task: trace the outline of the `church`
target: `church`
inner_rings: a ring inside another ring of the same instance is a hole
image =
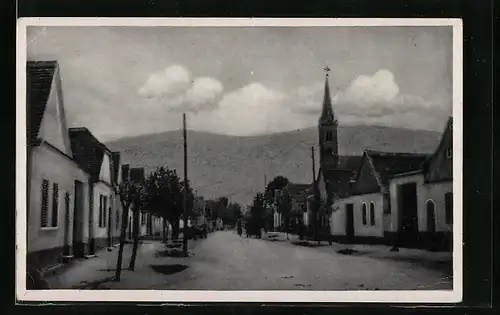
[[[332,105],[327,72],[325,82],[322,110],[318,121],[319,143],[319,169],[313,186],[312,193],[308,196],[307,213],[310,231],[316,231],[316,237],[320,239],[348,243],[373,243],[407,247],[438,248],[450,249],[451,244],[453,208],[452,179],[452,117],[449,118],[440,143],[433,154],[390,152],[367,150],[360,156],[338,156],[338,121],[335,116]]]

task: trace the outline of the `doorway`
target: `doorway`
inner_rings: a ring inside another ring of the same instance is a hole
[[[353,240],[354,236],[354,223],[353,204],[351,203],[345,205],[346,213],[346,233],[347,239],[350,243]]]
[[[435,210],[435,205],[433,201],[429,199],[426,203],[427,221],[427,232],[431,235],[435,234],[436,232]]]
[[[418,240],[418,226],[417,203],[417,188],[416,183],[409,183],[398,186],[398,200],[399,206],[400,228],[399,232],[400,236],[400,241],[404,244],[415,244]]]
[[[73,214],[73,239],[72,237],[73,255],[76,257],[80,258],[84,257],[84,246],[82,237],[83,231],[83,200],[84,202],[83,193],[83,183],[79,181],[75,181],[74,203]]]

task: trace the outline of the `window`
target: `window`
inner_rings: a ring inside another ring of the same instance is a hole
[[[107,212],[107,197],[103,195],[100,195],[99,204],[99,227],[106,227],[107,217],[106,218]]]
[[[326,131],[326,141],[332,141],[332,132],[328,131],[327,133]]]
[[[108,224],[108,215],[107,200],[107,196],[103,196],[103,225],[105,228]]]
[[[57,183],[54,183],[53,185],[52,204],[52,210],[51,227],[57,227],[58,225],[58,220],[59,200],[59,188]]]
[[[120,221],[120,215],[118,209],[116,212],[116,229],[119,229]]]
[[[43,179],[42,184],[42,188],[41,209],[41,227],[48,227],[48,197],[49,181],[44,179]]]
[[[447,148],[446,153],[446,155],[447,159],[451,159],[452,157],[452,150],[453,152],[452,148]]]
[[[453,193],[449,192],[445,194],[445,216],[446,224],[452,224],[453,222]]]
[[[363,203],[362,206],[362,224],[365,225],[367,224],[367,208],[366,203]]]
[[[371,202],[370,205],[370,222],[372,226],[375,225],[375,206],[374,202]]]

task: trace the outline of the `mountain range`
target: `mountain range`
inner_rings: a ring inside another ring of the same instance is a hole
[[[318,168],[318,131],[316,127],[287,132],[247,137],[224,135],[193,131],[187,131],[188,155],[188,177],[197,194],[209,198],[227,196],[231,201],[248,205],[256,193],[264,189],[265,183],[280,175],[286,176],[293,183],[311,183],[313,178],[312,153],[311,147],[315,148],[316,172]],[[339,155],[361,155],[365,149],[391,152],[430,153],[434,151],[440,141],[441,133],[433,131],[362,125],[363,126],[339,126],[338,132],[339,146]],[[122,163],[129,164],[133,167],[146,167],[146,174],[160,166],[177,170],[178,175],[183,176],[183,144],[182,131],[179,130],[119,139],[105,144],[112,150],[121,152]]]

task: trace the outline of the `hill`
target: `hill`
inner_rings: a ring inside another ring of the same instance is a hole
[[[188,133],[188,171],[190,181],[199,194],[207,198],[223,196],[229,196],[232,201],[249,204],[256,192],[263,190],[266,176],[268,181],[278,175],[283,175],[297,183],[310,183],[313,177],[312,172],[311,147],[318,144],[318,135],[316,127],[300,130],[253,137],[240,137],[190,131]],[[364,149],[398,152],[427,153],[433,152],[439,142],[441,134],[438,132],[374,126],[339,126],[339,155],[361,155]],[[181,131],[171,131],[162,133],[119,139],[106,144],[110,149],[121,152],[123,163],[129,163],[133,167],[145,167],[147,172],[154,170],[158,166],[166,166],[177,170],[178,174],[183,174],[183,144]]]

